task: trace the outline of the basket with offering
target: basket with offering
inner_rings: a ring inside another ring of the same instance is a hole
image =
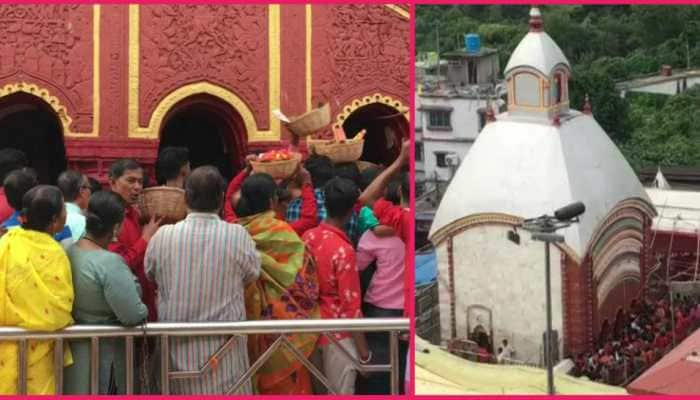
[[[285,179],[294,174],[301,160],[301,153],[293,152],[286,150],[273,150],[263,153],[258,156],[257,160],[251,160],[250,163],[253,170],[257,173],[266,173],[270,175],[275,179]]]
[[[361,130],[353,138],[347,139],[343,130],[341,128],[333,131],[335,138],[330,140],[325,140],[307,139],[307,145],[312,153],[329,157],[334,163],[347,162],[353,162],[358,160],[362,156],[364,141],[365,130]]]

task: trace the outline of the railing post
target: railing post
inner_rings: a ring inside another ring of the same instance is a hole
[[[162,335],[160,341],[160,350],[161,372],[161,395],[169,395],[169,340],[167,335]]]
[[[63,376],[64,360],[63,339],[59,338],[55,340],[54,349],[54,363],[55,385],[55,394],[60,396],[63,392]]]
[[[228,346],[219,349],[206,364],[204,370],[170,372],[169,363],[169,336],[181,337],[218,336],[287,333],[319,332],[323,335],[328,335],[333,332],[350,331],[390,332],[389,341],[391,363],[382,365],[360,365],[355,356],[351,355],[341,346],[341,353],[359,370],[367,372],[389,372],[391,380],[391,392],[396,394],[400,392],[398,332],[408,329],[408,319],[376,319],[344,321],[340,320],[311,320],[305,321],[293,320],[222,322],[162,323],[147,324],[142,331],[132,328],[118,326],[78,325],[53,332],[32,331],[16,327],[0,327],[0,340],[18,343],[18,378],[16,388],[17,394],[28,394],[28,345],[36,341],[45,341],[53,345],[54,357],[52,361],[55,368],[56,380],[54,389],[58,395],[63,393],[63,358],[66,340],[90,340],[89,380],[91,394],[100,394],[100,338],[117,338],[125,340],[126,382],[126,394],[134,394],[134,337],[143,333],[144,338],[160,337],[160,343],[162,394],[170,394],[170,379],[182,379],[201,375],[211,367],[208,363],[214,363]],[[280,335],[281,339],[265,352],[268,356],[281,345],[288,349],[315,375],[323,375],[290,343]],[[262,364],[263,360],[259,359],[236,383],[231,392],[235,392]],[[329,336],[334,345],[339,345],[333,337]]]
[[[399,365],[398,342],[398,333],[395,331],[390,331],[390,363],[391,369],[390,373],[391,385],[391,395],[399,395]]]
[[[99,337],[92,337],[91,340],[90,363],[90,386],[92,395],[97,395],[99,391]]]
[[[133,336],[129,336],[125,338],[125,359],[126,369],[125,373],[126,377],[126,395],[133,395],[134,377],[134,340]]]
[[[19,341],[18,368],[18,386],[17,390],[19,395],[27,395],[27,340],[23,339]]]

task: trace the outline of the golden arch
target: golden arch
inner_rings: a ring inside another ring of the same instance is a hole
[[[151,116],[149,123],[147,127],[138,127],[130,133],[135,137],[151,138],[160,132],[163,121],[167,113],[171,108],[182,100],[191,96],[201,94],[207,94],[216,97],[231,106],[235,111],[239,113],[246,129],[246,134],[248,138],[255,137],[257,132],[257,125],[252,112],[245,102],[234,93],[222,87],[206,82],[199,82],[180,87],[166,96],[156,107]]]
[[[66,108],[56,96],[52,95],[48,89],[39,86],[35,84],[22,81],[6,85],[0,88],[0,98],[16,93],[21,92],[35,96],[46,102],[57,114],[60,120],[64,137],[88,137],[93,138],[99,136],[100,110],[100,38],[101,16],[101,5],[93,5],[92,10],[93,41],[92,45],[93,51],[92,58],[93,66],[92,87],[93,91],[92,98],[92,128],[91,132],[76,132],[71,129],[72,119],[68,113]]]
[[[281,138],[281,122],[273,116],[272,111],[280,108],[281,51],[280,4],[268,4],[268,40],[269,70],[268,74],[269,86],[268,100],[269,114],[269,131],[257,130],[252,113],[236,95],[220,87],[204,82],[187,85],[178,89],[167,96],[160,102],[152,114],[148,127],[141,127],[139,123],[140,35],[140,5],[132,3],[129,7],[129,49],[128,134],[129,138],[154,139],[158,137],[159,131],[152,130],[157,119],[161,123],[165,113],[160,107],[165,107],[166,111],[175,103],[168,103],[175,94],[182,96],[186,91],[190,92],[186,97],[193,94],[206,93],[214,95],[232,105],[241,115],[245,124],[249,141],[275,141]],[[191,92],[202,87],[207,92]]]
[[[345,106],[341,109],[343,110],[336,115],[334,126],[334,129],[339,129],[354,111],[364,106],[376,103],[383,104],[395,109],[403,115],[409,123],[410,122],[409,107],[405,106],[401,101],[380,93],[376,93],[372,95],[354,99]]]
[[[56,113],[61,123],[63,135],[66,136],[88,136],[84,134],[77,134],[69,129],[73,119],[69,115],[66,108],[57,97],[52,95],[49,90],[27,82],[20,82],[12,84],[8,84],[0,88],[0,99],[17,93],[25,93],[36,97],[42,100],[50,106]]]

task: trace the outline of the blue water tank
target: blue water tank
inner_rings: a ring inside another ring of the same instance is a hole
[[[467,54],[479,54],[481,46],[480,39],[480,35],[473,33],[468,34],[464,35],[465,46]]]

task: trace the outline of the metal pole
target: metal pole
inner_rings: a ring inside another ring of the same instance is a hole
[[[677,346],[676,345],[677,337],[676,339],[675,324],[675,316],[673,300],[673,293],[670,288],[670,285],[666,287],[668,287],[670,300],[670,305],[671,323],[672,333],[673,343],[673,347]]]
[[[169,395],[169,339],[167,335],[162,335],[160,341],[161,373],[161,395]]]
[[[99,338],[94,336],[91,340],[90,365],[90,386],[92,395],[97,395],[99,391]]]
[[[63,374],[64,360],[63,339],[56,339],[54,346],[54,363],[55,385],[55,394],[58,395],[62,394],[63,390]]]
[[[23,395],[27,395],[27,340],[19,340],[18,369],[18,394]]]
[[[440,77],[441,73],[440,68],[441,70],[440,55],[440,48],[439,27],[439,23],[436,23],[436,34],[437,54],[437,84],[439,89],[440,87]]]
[[[548,394],[554,395],[555,391],[553,377],[553,373],[551,340],[552,322],[551,299],[550,274],[550,245],[548,241],[544,241],[545,249],[545,269],[546,277],[545,281],[546,285],[546,307],[547,329],[545,336],[545,360],[547,368],[547,374]]]
[[[125,340],[125,351],[126,377],[126,395],[133,395],[134,373],[134,340],[133,336],[128,336]]]
[[[391,395],[399,395],[399,367],[398,334],[395,330],[390,333],[390,361],[391,369],[390,373],[391,385]]]

